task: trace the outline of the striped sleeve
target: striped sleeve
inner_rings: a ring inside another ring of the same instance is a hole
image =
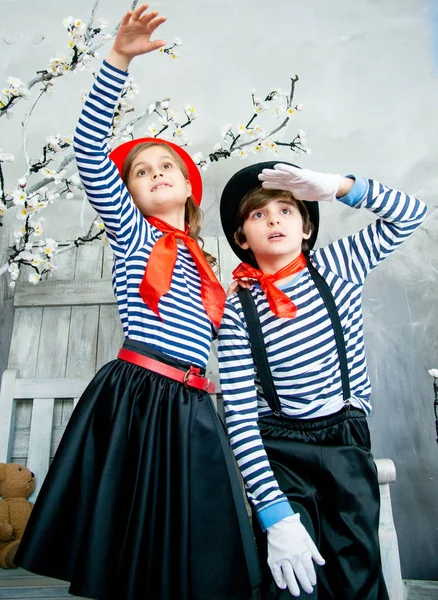
[[[374,213],[379,217],[376,221],[357,233],[339,240],[315,252],[313,256],[315,261],[344,279],[358,285],[363,284],[368,273],[395,250],[412,234],[425,218],[427,209],[425,204],[419,200],[402,192],[387,187],[377,181],[371,180],[357,179],[352,191],[359,189],[364,191],[358,199],[356,193],[351,193],[339,200],[350,206],[357,208],[366,208]]]
[[[124,254],[128,246],[134,242],[136,237],[142,234],[147,235],[147,225],[140,212],[134,205],[114,163],[109,159],[107,142],[115,107],[128,75],[104,61],[82,110],[74,136],[74,150],[79,174],[90,203],[103,220],[108,238],[116,254]]]
[[[218,349],[221,389],[224,402],[225,418],[231,446],[243,478],[249,499],[253,505],[260,523],[264,530],[283,518],[292,515],[293,511],[286,497],[280,489],[270,466],[257,423],[258,418],[257,395],[255,384],[255,370],[247,333],[234,306],[227,301],[224,314],[218,334]]]

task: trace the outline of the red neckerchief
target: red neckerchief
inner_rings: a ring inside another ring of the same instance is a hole
[[[155,314],[161,318],[159,312],[159,302],[162,296],[170,290],[172,276],[177,256],[177,239],[181,239],[187,247],[200,275],[201,283],[201,299],[206,312],[215,327],[219,327],[223,313],[226,294],[206,260],[198,243],[188,235],[188,226],[184,232],[155,217],[147,217],[147,221],[165,234],[153,246],[142,281],[139,287],[139,292],[143,300]]]
[[[306,267],[306,259],[302,252],[298,257],[274,274],[266,274],[246,263],[241,263],[233,272],[233,277],[237,279],[244,278],[254,279],[258,281],[267,298],[271,311],[277,316],[283,318],[295,318],[297,311],[297,307],[287,295],[275,285],[275,281],[285,278],[302,270]]]

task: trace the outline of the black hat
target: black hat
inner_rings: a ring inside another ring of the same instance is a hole
[[[243,249],[235,242],[234,237],[237,228],[236,224],[239,205],[246,194],[257,187],[261,187],[261,183],[257,176],[265,169],[271,169],[281,161],[268,161],[251,165],[244,168],[235,173],[226,185],[221,196],[220,207],[220,214],[222,226],[226,237],[233,251],[242,261],[257,267],[256,263],[251,252]],[[314,246],[318,234],[319,222],[319,209],[318,202],[314,201],[313,202],[303,201],[309,213],[310,220],[313,226],[313,231],[311,236],[307,242],[310,249]],[[283,163],[299,168],[291,163]]]

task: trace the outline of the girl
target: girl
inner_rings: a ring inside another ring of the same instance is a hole
[[[227,442],[208,393],[214,388],[204,376],[214,326],[219,326],[225,295],[210,266],[214,260],[198,246],[202,182],[196,166],[184,149],[158,139],[134,140],[117,148],[108,156],[106,142],[118,96],[128,75],[126,71],[133,57],[158,49],[166,42],[149,40],[153,32],[166,20],[156,12],[144,13],[146,4],[124,15],[112,50],[103,65],[82,112],[75,135],[75,149],[78,168],[90,201],[103,219],[114,255],[113,284],[126,339],[118,358],[100,369],[78,403],[41,491],[15,562],[24,568],[71,582],[70,593],[98,599],[211,600],[247,599],[258,582],[257,560],[252,534]]]

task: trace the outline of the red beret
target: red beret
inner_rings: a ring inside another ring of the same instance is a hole
[[[172,142],[158,138],[139,138],[122,144],[117,147],[109,154],[109,158],[114,162],[121,176],[122,175],[123,165],[129,153],[136,145],[148,142],[167,145],[175,151],[185,163],[188,173],[188,178],[192,187],[192,196],[197,205],[200,206],[202,195],[202,181],[199,169],[189,154],[180,146]]]

